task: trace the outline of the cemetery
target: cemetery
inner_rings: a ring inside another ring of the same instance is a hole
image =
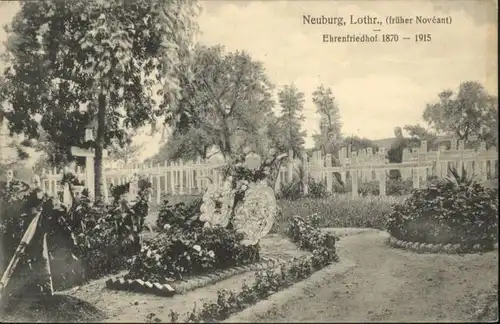
[[[176,0],[120,1],[100,0],[46,1],[20,1],[8,6],[2,53],[0,82],[0,321],[4,322],[145,322],[149,323],[262,322],[311,322],[458,321],[477,322],[498,317],[498,99],[477,81],[460,81],[458,91],[442,90],[431,104],[425,85],[389,90],[385,79],[376,80],[380,71],[368,72],[358,85],[338,91],[355,77],[356,55],[347,55],[341,66],[334,56],[331,77],[324,67],[309,75],[316,65],[282,60],[294,50],[261,52],[266,62],[257,61],[246,49],[231,51],[219,43],[199,41],[198,15],[216,1]],[[407,111],[419,109],[425,124],[404,125]],[[434,88],[448,83],[452,78],[441,72],[428,78]],[[319,83],[307,95],[300,90],[303,80]],[[250,11],[263,4],[241,4]],[[275,15],[295,4],[287,1]],[[383,138],[393,126],[395,137]],[[231,3],[229,13],[242,9]],[[228,31],[218,25],[216,35]],[[360,106],[355,100],[371,98]],[[362,82],[373,79],[366,89]],[[364,111],[381,109],[370,115]]]
[[[258,168],[250,168],[244,164],[176,166],[160,168],[135,167],[135,176],[129,180],[112,170],[104,175],[109,186],[105,195],[106,205],[92,204],[92,167],[73,174],[69,168],[64,169],[59,180],[53,181],[57,172],[33,176],[31,184],[16,181],[11,171],[7,172],[7,182],[2,192],[2,210],[15,216],[2,221],[2,245],[8,253],[2,255],[6,267],[2,279],[2,307],[17,302],[27,292],[46,297],[97,282],[108,290],[166,298],[181,295],[240,276],[253,277],[256,286],[244,286],[239,295],[232,290],[223,296],[231,306],[224,311],[193,310],[189,315],[192,321],[221,320],[269,295],[270,291],[279,291],[323,268],[339,261],[335,243],[343,233],[324,231],[329,227],[347,227],[359,217],[353,216],[345,225],[328,224],[322,210],[293,208],[294,201],[276,200],[276,192],[293,180],[297,162],[283,154],[259,164]],[[474,253],[490,251],[497,248],[497,224],[491,216],[499,209],[495,194],[467,176],[467,172],[481,172],[484,180],[494,176],[495,155],[480,149],[474,152],[461,150],[453,154],[443,154],[445,163],[433,152],[419,151],[426,155],[410,157],[414,160],[392,166],[376,156],[341,150],[341,167],[328,166],[331,157],[314,156],[311,162],[305,161],[308,172],[305,191],[318,180],[326,185],[324,196],[309,198],[311,202],[352,200],[361,202],[376,199],[394,199],[382,216],[388,220],[378,225],[356,224],[350,227],[373,227],[388,231],[387,245],[420,253]],[[356,190],[358,180],[362,184],[378,177],[380,193],[384,193],[382,181],[391,169],[402,170],[402,176],[412,178],[414,188],[405,200],[394,197],[374,196],[360,197],[358,192],[332,194],[335,172],[339,172],[341,181],[350,175],[352,189]],[[183,192],[202,191],[202,195],[190,202],[173,204],[159,199],[169,190],[181,197]],[[146,224],[152,200],[161,201],[154,224]],[[72,153],[84,156],[91,167],[93,152],[74,148]],[[420,175],[435,175],[436,171],[441,180],[422,185]],[[423,229],[420,237],[408,230],[417,225]],[[430,219],[441,219],[444,227],[440,230]],[[278,248],[283,240],[288,241],[288,251]],[[283,218],[288,203],[294,212]],[[460,206],[450,202],[464,196]],[[454,165],[461,165],[463,172],[459,175]],[[434,200],[438,203],[432,212],[429,208]],[[23,223],[15,223],[19,216],[26,219]],[[87,130],[86,137],[91,139],[92,131]],[[442,177],[445,166],[449,177]],[[477,204],[485,204],[478,211]]]

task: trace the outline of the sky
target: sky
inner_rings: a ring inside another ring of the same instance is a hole
[[[497,0],[477,0],[471,1],[451,0],[441,1],[383,0],[305,1],[301,0],[281,1],[226,1],[207,0],[202,2],[203,11],[198,20],[201,32],[198,38],[199,42],[209,45],[223,44],[228,51],[244,50],[251,54],[254,59],[262,62],[270,79],[278,88],[293,83],[306,95],[304,128],[309,136],[305,146],[312,146],[311,135],[317,131],[319,119],[311,99],[313,90],[321,84],[331,87],[340,111],[343,135],[356,135],[373,139],[392,137],[394,127],[424,122],[421,117],[427,103],[436,101],[438,92],[447,89],[456,90],[461,82],[471,80],[481,82],[491,94],[497,94]],[[362,17],[367,15],[380,17],[383,21],[387,15],[411,17],[418,15],[426,17],[452,17],[452,24],[432,25],[355,25],[338,26],[332,25],[303,25],[303,15],[322,16]],[[401,40],[397,43],[322,43],[323,33],[335,36],[364,33],[374,35],[374,28],[380,29],[381,33],[397,34],[401,37],[413,37],[417,34],[432,34],[432,41],[423,43]],[[0,24],[4,25],[11,20],[18,7],[17,3],[1,3]],[[146,143],[142,158],[157,153],[159,135],[152,139],[144,135],[137,141]],[[3,29],[0,33],[0,42],[5,40]]]

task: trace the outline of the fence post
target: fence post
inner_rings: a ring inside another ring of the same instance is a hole
[[[326,173],[326,182],[327,188],[326,188],[328,193],[332,193],[333,190],[332,189],[333,185],[332,180],[332,172],[329,170],[327,170]],[[331,168],[332,166],[332,155],[330,154],[326,154],[325,159],[326,164],[326,168]]]
[[[277,176],[275,183],[274,190],[276,193],[280,191],[281,187],[281,173],[282,172],[278,171]]]
[[[179,188],[179,194],[182,195],[184,194],[184,164],[183,160],[180,160],[179,163]]]
[[[358,170],[353,170],[351,171],[352,187],[352,197],[357,197],[359,196],[358,187]]]
[[[416,167],[412,169],[413,183],[413,188],[415,189],[419,189],[420,187],[420,176],[418,167]]]
[[[153,175],[152,176],[150,173],[148,177],[151,184],[152,186],[153,184]],[[151,202],[152,202],[152,191],[149,192],[148,201]],[[150,169],[152,169],[152,165],[150,163],[149,168]]]
[[[108,184],[106,172],[103,172],[102,177],[102,182],[101,184],[103,193],[103,197],[106,204],[109,203],[109,199]]]
[[[196,183],[197,191],[198,193],[202,193],[201,175],[201,158],[198,158],[196,164]]]
[[[160,163],[157,163],[158,174],[157,177],[156,186],[157,184],[156,191],[156,201],[159,206],[161,203],[161,171]]]
[[[303,192],[304,196],[307,196],[308,194],[308,187],[309,169],[308,158],[307,153],[304,153],[302,157],[303,169],[304,171],[302,175],[303,177],[302,181],[303,185]]]
[[[187,194],[191,194],[191,161],[187,161],[185,165],[186,166],[185,170],[186,174],[186,192]]]
[[[288,152],[287,175],[287,182],[290,183],[293,181],[293,150],[291,149],[290,148]]]
[[[171,194],[174,195],[175,195],[175,175],[174,166],[175,164],[172,160],[170,163],[170,180]]]
[[[46,193],[47,191],[46,183],[47,181],[47,171],[44,167],[42,170],[41,183],[41,187],[43,192]]]
[[[72,201],[69,189],[69,184],[65,184],[67,185],[64,185],[63,200],[63,204],[70,206],[72,203]]]
[[[380,196],[386,196],[386,171],[385,169],[381,169],[379,172],[379,188]]]
[[[163,164],[164,170],[163,168],[164,184],[164,191],[165,195],[167,194],[168,190],[168,171],[167,164],[168,166],[166,159]]]

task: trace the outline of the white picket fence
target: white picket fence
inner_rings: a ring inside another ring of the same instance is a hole
[[[291,181],[297,173],[298,167],[302,164],[304,180],[311,178],[326,181],[326,190],[332,192],[335,172],[343,182],[350,181],[353,196],[357,196],[359,183],[374,181],[379,181],[380,195],[386,195],[386,180],[390,170],[399,170],[404,179],[412,179],[414,188],[420,188],[422,183],[430,176],[445,177],[448,173],[448,166],[453,165],[460,171],[462,167],[482,181],[498,178],[498,151],[487,149],[483,144],[478,150],[470,150],[464,149],[463,141],[458,141],[457,145],[448,150],[441,148],[437,151],[427,151],[427,143],[423,141],[421,147],[413,151],[405,150],[403,163],[396,164],[385,161],[385,153],[383,149],[375,154],[369,150],[364,150],[360,152],[349,152],[349,148],[341,149],[339,155],[340,166],[332,166],[332,155],[321,156],[321,152],[315,152],[311,159],[305,158],[301,160],[289,160],[282,165],[274,190],[279,191],[282,185]],[[105,168],[104,173],[107,194],[104,195],[109,197],[109,186],[126,183],[134,174],[145,175],[149,177],[153,185],[152,201],[160,204],[163,195],[199,195],[209,186],[210,177],[216,187],[222,183],[222,178],[217,168],[220,164],[209,163],[200,159],[194,162],[166,161],[161,164],[146,164],[130,165],[119,168]],[[62,170],[54,169],[49,171],[45,170],[42,176],[42,187],[44,191],[52,195],[60,195],[63,190],[58,183],[62,176]],[[77,168],[73,171],[79,180],[85,181],[85,174],[83,168]]]

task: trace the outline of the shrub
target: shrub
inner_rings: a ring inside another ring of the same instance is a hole
[[[292,181],[288,183],[283,183],[277,195],[277,199],[292,200],[297,200],[304,197],[304,185],[302,179],[295,176]],[[318,181],[311,177],[310,177],[308,181],[308,193],[307,197],[318,199],[319,198],[323,198],[329,195],[327,191],[326,182],[325,180],[320,180]]]
[[[181,279],[186,275],[194,275],[208,272],[214,269],[222,269],[252,262],[259,260],[259,246],[245,246],[238,243],[243,239],[243,235],[232,230],[219,227],[205,228],[192,228],[188,231],[178,228],[172,227],[151,240],[144,243],[139,254],[133,258],[127,278],[149,280],[160,282],[164,282],[166,278],[177,280]]]
[[[466,172],[461,177],[456,171],[452,171],[453,175],[452,179],[437,182],[436,186],[432,185],[425,189],[414,190],[411,196],[401,204],[397,204],[389,215],[388,230],[395,237],[406,241],[432,243],[450,244],[462,243],[472,245],[477,243],[491,245],[497,240],[498,220],[498,191],[486,189],[472,179],[467,177]]]
[[[394,179],[388,178],[386,184],[386,194],[389,196],[396,196],[409,195],[411,192],[413,188],[413,181],[411,180]]]
[[[309,185],[308,183],[309,188],[308,197],[316,199],[321,198],[327,197],[329,194],[327,191],[326,181],[324,180],[317,181],[313,178],[309,178]]]
[[[395,179],[389,178],[386,181],[386,196],[396,196],[409,195],[413,188],[413,180],[403,180],[400,178]],[[380,196],[380,183],[377,179],[369,182],[361,183],[358,190],[361,196]]]
[[[41,205],[44,197],[36,192],[32,191],[26,183],[19,181],[13,180],[8,187],[5,182],[0,185],[0,242],[2,250],[2,259],[0,265],[5,268],[8,264],[8,261],[13,255],[25,231],[35,215],[35,209]]]
[[[301,180],[295,177],[292,181],[287,183],[283,183],[280,188],[280,190],[276,195],[278,199],[292,200],[296,200],[301,198],[302,196],[303,198],[302,182]]]
[[[200,212],[200,208],[202,204],[203,200],[199,198],[187,203],[182,202],[172,205],[168,200],[164,200],[159,210],[158,219],[157,217],[156,224],[157,228],[161,230],[166,226],[178,227],[183,228],[198,227],[203,226],[203,223],[199,221]]]
[[[333,235],[324,232],[319,229],[319,217],[316,213],[304,218],[297,215],[292,217],[291,222],[286,232],[291,241],[296,244],[300,248],[313,253],[314,261],[320,262],[315,264],[315,268],[320,268],[338,259],[335,248],[335,239]]]
[[[337,173],[336,178],[337,181],[333,181],[332,190],[333,193],[343,194],[347,193],[352,192],[352,182],[350,178],[346,179],[346,181],[342,182]]]
[[[123,269],[126,265],[126,260],[140,249],[139,234],[142,230],[143,223],[148,211],[148,193],[151,187],[148,179],[139,182],[138,198],[134,205],[130,206],[121,198],[122,194],[113,193],[114,200],[111,205],[105,207],[102,203],[92,204],[87,196],[83,195],[74,201],[69,210],[56,199],[48,196],[37,189],[14,190],[12,186],[0,195],[2,213],[0,227],[4,260],[12,256],[34,215],[36,210],[41,210],[41,222],[42,230],[36,233],[46,232],[48,236],[48,246],[51,262],[51,267],[55,289],[65,289],[75,283],[80,283],[84,279],[91,279]],[[63,176],[63,180],[72,183],[73,176]],[[39,257],[35,252],[30,252],[29,259],[35,259]]]
[[[379,181],[369,181],[371,182],[366,182],[360,183],[358,190],[359,194],[362,196],[380,196]]]

